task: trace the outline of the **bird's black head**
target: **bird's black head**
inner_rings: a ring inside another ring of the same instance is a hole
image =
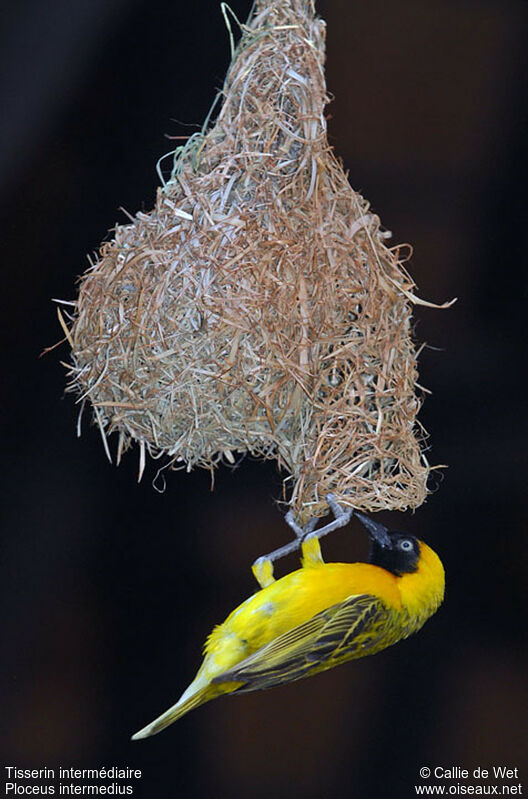
[[[398,576],[416,571],[418,567],[418,562],[420,555],[420,545],[418,540],[413,536],[406,533],[388,531],[391,542],[391,548],[379,546],[376,541],[372,541],[369,562],[373,564],[381,567]]]
[[[398,576],[416,571],[418,567],[418,562],[420,555],[420,543],[414,536],[402,532],[390,531],[383,525],[356,511],[356,515],[365,527],[369,533],[371,543],[369,557],[369,562],[381,567]]]

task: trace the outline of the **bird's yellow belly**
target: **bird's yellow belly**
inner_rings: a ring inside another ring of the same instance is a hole
[[[319,613],[355,594],[370,594],[380,597],[389,608],[400,609],[401,601],[395,578],[383,569],[369,564],[360,563],[352,564],[333,563],[297,570],[276,581],[249,598],[233,611],[223,623],[214,629],[206,644],[207,657],[204,666],[208,674],[215,675],[227,670],[279,636],[308,620]]]

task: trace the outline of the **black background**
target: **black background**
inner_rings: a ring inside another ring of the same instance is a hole
[[[248,564],[289,537],[273,499],[280,497],[281,478],[273,464],[244,461],[236,470],[218,470],[213,493],[207,472],[167,473],[167,490],[161,495],[151,486],[158,467],[152,462],[139,486],[137,450],[127,454],[118,470],[106,461],[97,429],[86,420],[80,441],[75,436],[77,409],[71,396],[64,398],[66,346],[39,359],[39,353],[62,337],[51,298],[73,299],[76,280],[109,228],[129,212],[151,208],[157,183],[155,161],[175,145],[166,137],[193,133],[204,119],[229,63],[228,39],[218,4],[212,0],[28,0],[2,10],[0,191],[1,201],[3,399],[2,406],[2,507],[3,672],[0,693],[5,764],[29,767],[126,765],[144,770],[135,796],[232,797],[413,797],[420,766],[520,766],[526,761],[527,651],[525,452],[526,405],[522,353],[525,331],[526,110],[522,80],[526,65],[527,6],[519,1],[325,0],[317,8],[328,24],[327,83],[336,100],[328,108],[331,141],[350,173],[351,184],[364,193],[396,241],[412,241],[416,252],[410,267],[422,297],[439,302],[459,296],[452,310],[416,309],[416,338],[430,345],[421,355],[421,382],[431,390],[420,417],[430,435],[430,461],[450,467],[433,474],[428,502],[413,515],[380,514],[381,520],[424,537],[442,555],[449,578],[445,605],[418,636],[378,655],[273,691],[223,699],[197,710],[156,738],[131,744],[129,735],[172,703],[195,674],[205,633],[255,588]],[[354,523],[323,545],[328,558],[347,559],[364,554],[364,536]],[[231,7],[244,21],[250,0],[232,0]]]

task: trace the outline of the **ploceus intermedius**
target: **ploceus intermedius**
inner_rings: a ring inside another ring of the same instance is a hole
[[[442,603],[444,592],[444,569],[438,556],[427,544],[408,534],[392,531],[362,514],[355,512],[369,533],[371,543],[368,563],[324,563],[317,534],[309,534],[302,543],[302,568],[273,581],[271,562],[260,564],[260,569],[268,572],[267,580],[256,574],[264,587],[237,607],[206,639],[203,662],[195,678],[176,704],[134,735],[132,739],[140,739],[157,733],[192,709],[223,694],[248,692],[268,688],[316,674],[350,660],[373,654],[417,632]]]

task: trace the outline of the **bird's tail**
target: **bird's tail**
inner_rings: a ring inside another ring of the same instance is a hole
[[[188,712],[211,699],[221,693],[216,686],[211,686],[209,682],[203,683],[202,680],[195,680],[187,689],[177,702],[170,708],[149,724],[132,735],[132,740],[137,740],[145,738],[158,733]]]

